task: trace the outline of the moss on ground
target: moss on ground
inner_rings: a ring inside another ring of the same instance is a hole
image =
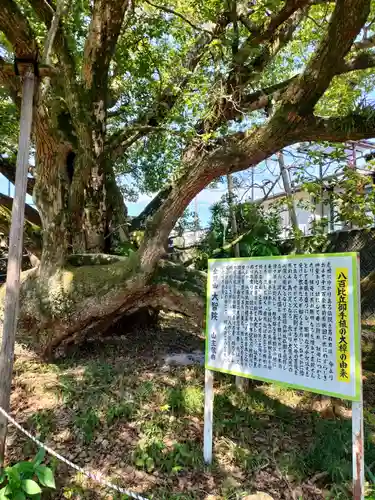
[[[181,265],[171,263],[165,261],[159,265],[154,276],[154,281],[156,284],[165,283],[178,290],[185,293],[193,293],[203,298],[205,295],[205,291],[207,275],[203,272],[192,269],[188,269]]]

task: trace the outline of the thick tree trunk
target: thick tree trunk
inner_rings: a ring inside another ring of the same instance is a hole
[[[36,181],[34,191],[34,197],[41,218],[43,233],[43,248],[41,262],[42,274],[51,274],[58,268],[64,264],[69,248],[69,221],[67,208],[68,192],[68,182],[66,166],[70,147],[56,138],[51,134],[42,112],[39,108],[37,117],[36,152]]]

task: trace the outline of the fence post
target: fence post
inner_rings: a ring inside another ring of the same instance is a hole
[[[15,193],[13,200],[9,244],[5,301],[4,308],[4,318],[1,349],[0,354],[0,405],[5,411],[9,411],[14,355],[15,338],[16,334],[19,305],[20,279],[23,244],[24,216],[29,158],[30,139],[32,122],[34,88],[36,77],[29,69],[25,74],[23,82],[19,140],[16,166]],[[5,443],[7,431],[7,419],[0,414],[0,468],[4,465]]]

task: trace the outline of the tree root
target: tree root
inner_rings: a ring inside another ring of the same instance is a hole
[[[21,337],[33,350],[38,352],[43,358],[51,360],[65,350],[68,345],[82,343],[88,338],[110,335],[121,325],[121,331],[132,331],[155,324],[159,310],[178,312],[200,325],[203,321],[206,277],[204,273],[186,269],[185,267],[161,260],[155,273],[150,276],[137,267],[137,263],[121,257],[110,264],[101,264],[61,269],[45,283],[41,282],[40,276],[34,272],[25,281],[22,288],[20,319]],[[93,256],[89,258],[90,264],[106,261],[106,255],[97,257]]]

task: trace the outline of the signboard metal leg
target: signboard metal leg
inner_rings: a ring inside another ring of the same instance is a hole
[[[212,463],[213,422],[213,405],[214,397],[213,384],[214,376],[213,371],[205,368],[205,392],[204,415],[204,460],[207,465]]]
[[[353,500],[364,500],[364,494],[365,477],[364,468],[364,435],[363,402],[362,377],[361,358],[361,352],[360,341],[358,344],[357,362],[359,366],[359,390],[360,396],[359,401],[352,401],[352,455],[353,477]],[[358,312],[356,316],[357,326],[359,334],[359,339],[361,339],[361,310],[360,293],[357,293],[357,308]],[[359,256],[357,256],[357,283],[360,283],[360,267]]]
[[[364,486],[365,482],[364,473],[364,446],[363,423],[363,405],[362,401],[352,402],[352,429],[353,451],[353,500],[364,500]]]

